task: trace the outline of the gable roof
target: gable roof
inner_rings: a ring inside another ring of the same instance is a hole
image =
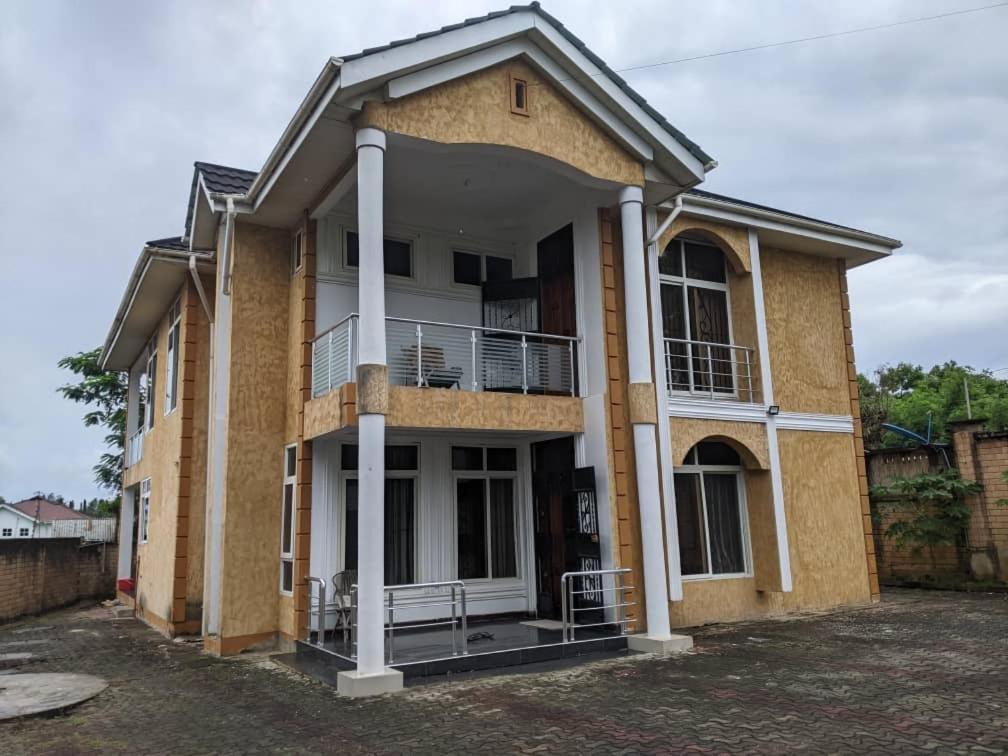
[[[51,501],[42,497],[33,497],[21,501],[8,504],[8,506],[35,520],[47,522],[57,520],[89,520],[87,516],[60,503]]]
[[[195,161],[190,193],[187,208],[183,238],[188,238],[191,230],[197,190],[201,179],[208,192],[230,194],[243,194],[247,192],[258,172],[245,170],[202,161]],[[148,246],[162,246],[153,242],[148,242]],[[179,249],[189,250],[189,246],[186,244]]]
[[[414,37],[393,41],[385,45],[366,49],[360,52],[339,57],[343,62],[347,62],[383,52],[409,44],[520,12],[533,12],[542,18],[595,65],[634,102],[639,106],[692,155],[706,166],[715,162],[713,158],[669,122],[661,113],[656,110],[620,76],[612,69],[580,39],[566,28],[560,21],[542,9],[538,0],[526,5],[514,5],[504,10],[491,12],[483,16],[470,18],[455,24],[444,26],[437,30],[419,34]]]

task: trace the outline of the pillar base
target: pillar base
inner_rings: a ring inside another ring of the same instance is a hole
[[[362,675],[356,670],[339,672],[337,676],[337,690],[339,694],[351,697],[366,697],[401,691],[403,687],[403,672],[386,667],[383,671],[376,674]]]
[[[683,653],[693,648],[693,640],[691,636],[673,634],[666,637],[654,637],[643,634],[629,636],[627,640],[629,649],[636,652],[656,654],[666,656]]]

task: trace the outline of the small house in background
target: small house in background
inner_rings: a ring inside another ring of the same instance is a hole
[[[80,538],[91,541],[114,541],[115,518],[92,518],[62,503],[40,496],[36,496],[16,502],[0,504],[0,538]]]

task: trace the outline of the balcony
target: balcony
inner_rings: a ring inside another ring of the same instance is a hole
[[[447,389],[474,392],[494,392],[574,397],[578,395],[576,375],[577,338],[513,330],[389,317],[386,321],[386,342],[389,383],[394,386]],[[356,380],[359,321],[357,314],[351,314],[315,339],[312,358],[312,398],[324,396],[339,386]]]
[[[760,387],[754,382],[755,360],[755,349],[738,345],[672,338],[664,338],[664,363],[665,379],[671,396],[682,395],[712,400],[723,400],[754,404],[762,403]]]
[[[128,468],[136,464],[142,459],[143,453],[144,430],[142,428],[133,432],[127,439],[125,451],[125,467]]]

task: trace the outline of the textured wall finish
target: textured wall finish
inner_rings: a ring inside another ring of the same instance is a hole
[[[304,407],[304,436],[308,441],[351,425],[356,425],[356,384],[342,384],[323,396],[311,399]]]
[[[584,432],[582,400],[574,397],[535,396],[490,392],[472,392],[451,390],[392,386],[389,390],[389,410],[386,420],[387,427],[426,428],[446,428],[480,430],[518,430],[523,431]]]
[[[276,633],[278,618],[280,504],[286,424],[287,392],[279,388],[286,385],[288,360],[289,268],[290,238],[289,231],[238,223],[235,229],[232,288],[231,381],[227,439],[228,447],[224,502],[224,540],[222,554],[221,641],[226,647],[228,638]]]
[[[837,272],[838,261],[789,251],[764,248],[761,252],[766,317],[775,399],[783,411],[816,413],[846,416],[851,413],[851,397],[849,389],[849,364],[845,342],[845,316],[842,306],[841,285]]]
[[[630,582],[639,588],[627,592],[627,600],[636,602],[636,606],[628,609],[628,616],[637,618],[639,624],[632,628],[633,632],[644,632],[644,618],[643,564],[635,472],[630,462],[634,457],[633,435],[627,396],[627,356],[621,232],[618,210],[602,208],[599,212],[607,370],[609,435],[611,454],[610,468],[612,472],[610,512],[615,512],[619,554],[615,567],[630,567],[633,571]],[[606,516],[603,503],[599,502],[599,515]]]
[[[643,187],[643,166],[562,95],[548,80],[523,61],[515,59],[400,99],[384,103],[367,102],[357,127],[371,127],[443,143],[504,145],[530,151],[559,160],[591,176]],[[511,76],[526,80],[528,87],[528,116],[511,113],[510,80]]]
[[[357,409],[358,415],[378,414],[383,415],[388,414],[390,405],[389,396],[388,367],[383,364],[360,364],[357,369]]]
[[[697,443],[704,440],[724,441],[739,452],[744,465],[748,468],[769,469],[769,454],[767,445],[766,426],[762,423],[756,423],[709,419],[681,418],[675,417],[669,419],[671,431],[672,457],[674,465],[683,464],[687,453]]]
[[[629,416],[631,424],[656,424],[658,419],[656,403],[655,384],[651,382],[637,382],[628,384],[627,391],[629,410]]]
[[[747,229],[705,220],[697,219],[681,214],[662,235],[658,243],[659,255],[663,252],[668,243],[681,234],[692,232],[721,248],[725,253],[732,271],[736,273],[751,273],[751,265]],[[669,213],[659,213],[657,221],[659,225]]]

